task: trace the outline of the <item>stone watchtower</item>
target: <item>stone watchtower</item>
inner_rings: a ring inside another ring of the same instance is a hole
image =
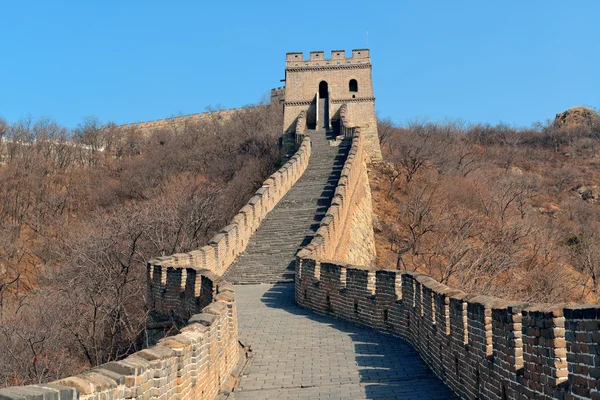
[[[284,104],[284,132],[293,133],[296,126],[295,122],[302,111],[306,113],[307,129],[332,129],[338,126],[340,117],[339,112],[341,106],[346,103],[348,124],[359,127],[364,139],[368,154],[372,160],[381,160],[381,154],[377,131],[375,108],[375,101],[372,84],[370,54],[369,49],[353,49],[351,57],[346,57],[345,50],[335,50],[331,52],[331,58],[326,59],[323,51],[312,51],[308,60],[303,60],[303,53],[294,52],[286,54],[286,66]]]

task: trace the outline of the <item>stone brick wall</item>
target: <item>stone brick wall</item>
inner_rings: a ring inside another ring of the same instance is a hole
[[[310,52],[310,60],[303,60],[303,53],[287,53],[286,58],[286,77],[285,96],[286,102],[299,102],[312,101],[314,95],[319,89],[319,84],[322,80],[327,82],[331,98],[342,101],[348,99],[362,99],[374,99],[371,76],[371,67],[369,50],[365,49],[353,50],[352,57],[345,58],[345,51],[332,51],[331,59],[325,59],[324,52]],[[350,92],[349,83],[350,79],[356,79],[358,87],[356,92]]]
[[[370,160],[375,161],[380,161],[382,157],[379,142],[377,127],[377,121],[374,106],[368,103],[362,102],[353,102],[352,101],[342,104],[345,111],[345,125],[351,127],[359,127],[365,143],[366,153]],[[342,106],[333,102],[332,108],[339,115],[342,110]],[[336,114],[332,113],[333,118],[337,119]]]
[[[347,263],[362,265],[374,265],[376,258],[376,254],[372,218],[372,204],[371,193],[366,168],[364,168],[354,193],[352,200],[353,204],[349,207],[353,210],[345,222],[346,226],[345,230],[337,247],[333,258]]]
[[[124,399],[215,399],[226,380],[238,363],[239,351],[235,297],[232,286],[208,271],[199,271],[193,268],[181,269],[154,267],[149,264],[148,271],[151,286],[149,290],[151,300],[164,311],[190,317],[188,322],[178,335],[163,338],[157,345],[138,352],[122,360],[101,365],[78,375],[45,384],[0,389],[0,399],[24,399],[28,400],[49,399],[59,400],[80,398],[85,400]]]
[[[338,185],[335,190],[331,205],[320,225],[312,242],[298,253],[301,257],[311,256],[320,259],[333,259],[341,262],[360,263],[367,265],[372,264],[376,258],[372,220],[372,209],[370,189],[367,172],[367,158],[364,142],[359,128],[346,126],[342,118],[341,131],[352,140],[352,145],[345,162]],[[342,117],[345,112],[342,108]]]
[[[305,118],[309,117],[314,118],[313,114],[315,113],[314,106],[311,101],[306,104],[295,105],[291,104],[284,103],[284,126],[283,133],[297,133],[295,130],[298,117],[302,113],[304,113]],[[315,95],[313,93],[313,98]]]
[[[600,306],[569,307],[562,305],[546,305],[512,302],[486,296],[471,296],[446,286],[425,275],[394,270],[373,271],[365,268],[299,256],[296,269],[296,299],[299,304],[310,309],[402,337],[411,342],[426,362],[439,377],[463,399],[600,399]]]
[[[294,133],[296,144],[301,144],[302,142],[307,136],[305,132],[306,130],[306,113],[305,111],[301,111],[296,119]]]

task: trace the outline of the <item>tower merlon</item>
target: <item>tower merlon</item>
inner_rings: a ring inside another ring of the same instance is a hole
[[[353,49],[352,52],[352,58],[361,59],[359,58],[368,59],[370,58],[370,53],[369,49]]]
[[[332,50],[331,53],[331,58],[332,60],[345,59],[345,50]]]
[[[323,60],[325,59],[324,52],[325,51],[311,51],[310,54],[310,60]]]
[[[289,52],[287,53],[286,54],[286,61],[302,61],[303,57],[303,53],[301,52]]]

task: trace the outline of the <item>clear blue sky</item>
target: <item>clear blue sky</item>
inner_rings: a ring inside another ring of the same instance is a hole
[[[526,125],[543,120],[574,105],[600,106],[600,0],[559,1],[547,0],[467,1],[343,1],[307,0],[300,2],[268,1],[110,1],[20,1],[3,1],[0,6],[0,115],[12,122],[25,115],[50,117],[72,128],[86,116],[94,115],[103,121],[132,122],[202,111],[209,105],[231,108],[258,102],[284,77],[285,52],[359,48],[366,47],[366,30],[372,55],[374,88],[378,113],[401,123],[414,118],[461,118],[467,121]]]

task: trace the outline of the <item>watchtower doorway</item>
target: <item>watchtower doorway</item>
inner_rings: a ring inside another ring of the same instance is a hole
[[[319,126],[326,129],[330,129],[329,115],[329,103],[328,94],[329,96],[328,83],[325,81],[321,81],[319,84],[319,97],[317,113],[317,122]]]
[[[321,81],[319,84],[319,98],[322,99],[327,98],[328,96],[328,83],[325,81]]]

